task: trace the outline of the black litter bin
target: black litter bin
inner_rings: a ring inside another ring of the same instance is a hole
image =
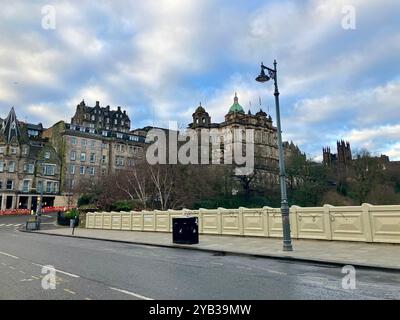
[[[180,244],[199,244],[198,223],[198,217],[183,217],[181,218],[172,218],[173,228],[173,243]]]

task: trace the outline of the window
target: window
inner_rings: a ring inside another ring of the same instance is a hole
[[[34,164],[30,163],[27,165],[27,170],[29,174],[33,174],[34,172]]]
[[[102,149],[107,149],[107,144],[103,143],[102,144]]]
[[[123,134],[122,133],[118,133],[116,134],[117,138],[122,139],[123,138]]]
[[[0,147],[0,154],[4,154],[5,151],[5,147]]]
[[[129,140],[132,141],[139,141],[139,138],[136,136],[131,136],[133,135],[129,136]]]
[[[15,171],[15,162],[13,161],[9,161],[8,170],[11,174],[12,173]]]
[[[43,180],[42,182],[41,180],[37,182],[37,189],[36,187],[37,191],[38,192],[42,192],[43,186]]]
[[[81,127],[80,126],[79,131],[84,132],[85,132],[85,127]]]
[[[4,168],[4,161],[0,160],[0,172],[3,172]]]
[[[73,137],[71,139],[71,143],[72,145],[76,145],[77,143],[77,138]]]
[[[94,134],[95,134],[95,129],[94,128],[90,128],[89,131],[89,133]]]
[[[13,147],[11,148],[11,152],[13,155],[17,154],[17,148]]]
[[[58,182],[54,182],[53,187],[53,191],[54,193],[58,193],[59,189],[59,185]]]
[[[55,165],[44,165],[43,168],[43,174],[49,176],[51,176],[55,174]]]
[[[95,168],[94,167],[90,167],[89,170],[89,174],[91,175],[95,175]]]
[[[80,174],[83,175],[85,174],[85,167],[84,166],[80,166]]]
[[[3,187],[3,183],[4,182],[0,181],[0,191]]]
[[[69,165],[69,173],[71,174],[75,174],[75,165]]]
[[[122,157],[116,157],[116,165],[119,166],[123,166],[124,164],[124,158]]]
[[[50,152],[45,152],[44,157],[46,159],[50,159]]]
[[[105,164],[107,160],[107,156],[106,155],[102,155],[102,163]]]
[[[116,118],[114,121],[115,126],[116,125],[118,124],[118,120]]]
[[[23,149],[23,155],[28,155],[28,150],[29,150],[27,146],[26,145]]]
[[[91,149],[94,150],[96,145],[96,141],[91,141]]]
[[[107,137],[108,136],[108,132],[106,131],[102,131],[102,135]]]
[[[13,190],[13,180],[7,180],[6,189],[9,190]]]
[[[23,183],[22,191],[26,193],[27,192],[29,192],[30,188],[29,189],[30,181],[28,180],[24,180]]]
[[[86,147],[87,143],[87,140],[86,139],[82,139],[81,142],[82,147]]]
[[[28,135],[32,137],[35,137],[39,135],[39,131],[30,129],[28,129]]]
[[[85,162],[86,160],[86,153],[81,153],[80,160],[81,162]]]
[[[106,123],[109,124],[110,123],[110,119],[108,118],[106,118]]]
[[[51,193],[52,191],[52,183],[49,181],[47,181],[46,186],[46,191],[47,193]]]
[[[75,161],[76,159],[76,152],[75,151],[71,151],[70,154],[70,160]]]
[[[96,155],[93,153],[91,153],[90,156],[90,162],[93,163],[96,161]]]

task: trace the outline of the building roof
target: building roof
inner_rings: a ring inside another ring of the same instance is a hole
[[[4,120],[1,132],[7,144],[9,144],[13,142],[18,142],[20,135],[20,130],[18,120],[17,120],[15,112],[14,107],[12,107],[6,119]]]
[[[238,98],[236,92],[235,93],[234,102],[230,108],[229,111],[229,113],[235,113],[233,112],[242,113],[244,114],[245,113],[243,108],[238,102]]]

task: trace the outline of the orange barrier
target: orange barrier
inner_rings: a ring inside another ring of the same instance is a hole
[[[8,210],[0,210],[0,216],[5,215],[28,215],[32,212],[28,209],[10,209]],[[42,213],[64,212],[69,208],[65,206],[59,206],[57,207],[46,207],[42,208]],[[70,207],[69,209],[76,208],[74,207]]]
[[[28,209],[12,209],[10,210],[0,210],[0,215],[28,215],[30,214],[30,210]]]

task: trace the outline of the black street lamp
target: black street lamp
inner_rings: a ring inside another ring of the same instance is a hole
[[[277,69],[276,67],[277,63],[274,59],[274,69],[269,68],[265,66],[261,62],[261,71],[259,76],[257,76],[255,80],[262,83],[266,82],[273,78],[274,82],[275,90],[274,92],[276,109],[277,125],[278,146],[279,152],[280,185],[281,193],[281,210],[283,230],[283,251],[293,251],[291,240],[289,209],[287,198],[286,181],[284,152],[283,148],[281,132],[280,112],[279,101],[279,94],[277,80]],[[267,70],[268,74],[267,76],[264,70]]]

